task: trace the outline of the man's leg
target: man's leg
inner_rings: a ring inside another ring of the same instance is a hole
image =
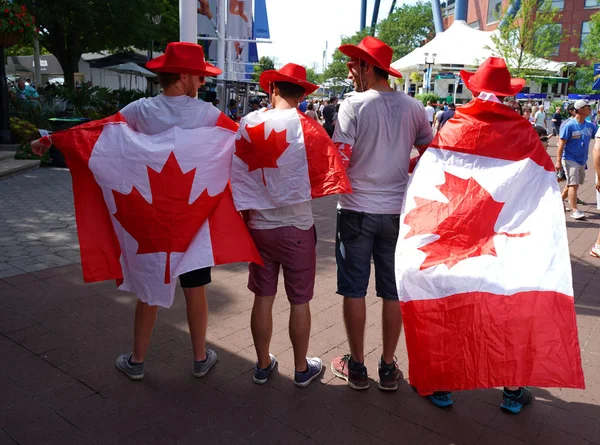
[[[376,215],[345,210],[338,210],[336,246],[337,280],[337,293],[344,297],[343,309],[344,319],[350,350],[350,354],[334,358],[331,365],[332,372],[337,376],[346,380],[353,389],[369,389],[367,370],[364,364],[364,340],[366,320],[366,304],[364,299],[366,295],[370,275],[374,238],[377,227]]]
[[[271,360],[269,352],[273,324],[272,315],[272,311],[275,295],[263,297],[256,295],[251,315],[251,329],[258,360],[258,367],[264,369],[268,368],[271,364]]]
[[[354,361],[358,363],[364,363],[364,340],[366,320],[366,305],[365,298],[355,298],[345,297],[343,304],[343,314],[351,356]]]
[[[293,347],[295,370],[297,372],[304,372],[307,368],[307,357],[310,333],[311,329],[311,315],[309,303],[302,304],[291,304],[291,308],[289,320],[289,335]]]
[[[187,288],[183,289],[186,300],[187,317],[194,354],[194,361],[202,361],[206,359],[206,338],[208,318],[208,307],[204,285],[199,287]]]
[[[388,300],[384,299],[382,307],[382,320],[383,342],[383,352],[382,356],[385,363],[392,363],[395,359],[395,354],[402,326],[402,320],[399,300]]]
[[[577,205],[577,195],[578,185],[571,185],[569,186],[568,187],[568,194],[569,200],[572,210],[573,211],[574,211],[578,210]]]
[[[134,323],[134,338],[133,353],[131,357],[131,363],[143,363],[148,349],[152,332],[157,318],[158,306],[151,306],[139,300],[137,301]]]

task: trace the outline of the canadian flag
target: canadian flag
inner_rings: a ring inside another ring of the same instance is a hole
[[[458,109],[454,118],[447,123],[421,158],[407,189],[396,253],[396,278],[404,321],[409,361],[409,381],[421,393],[507,386],[584,387],[574,305],[570,259],[563,207],[552,161],[529,123],[505,105],[478,100]]]
[[[296,109],[287,110],[259,110],[248,115],[241,120],[232,165],[232,177],[231,181],[235,205],[238,210],[257,209],[270,209],[298,203],[333,194],[351,193],[351,186],[342,163],[341,155],[321,125]]]
[[[235,210],[228,182],[230,174],[235,132],[218,126],[186,130],[176,127],[157,135],[146,135],[134,132],[119,114],[101,121],[92,122],[52,135],[52,141],[64,154],[72,175],[77,226],[80,243],[83,273],[86,282],[116,279],[120,284],[119,289],[131,291],[148,304],[169,307],[172,303],[176,285],[176,277],[183,273],[200,268],[233,262],[262,261],[240,216]]]

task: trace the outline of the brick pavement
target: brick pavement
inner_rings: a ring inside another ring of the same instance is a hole
[[[219,362],[207,377],[195,380],[190,374],[191,354],[183,299],[180,289],[172,310],[161,310],[147,362],[146,378],[133,383],[113,368],[117,354],[130,350],[134,296],[116,290],[112,283],[83,284],[78,263],[5,276],[0,282],[0,445],[139,444],[298,444],[311,445],[335,443],[447,445],[490,444],[600,444],[600,262],[587,254],[597,234],[600,214],[589,205],[583,208],[589,216],[586,222],[567,222],[573,265],[578,321],[587,390],[533,389],[538,401],[518,416],[508,416],[499,411],[500,391],[496,389],[456,393],[454,409],[443,412],[417,396],[404,379],[397,394],[386,394],[373,387],[367,392],[355,392],[326,370],[320,382],[301,390],[292,385],[292,352],[287,333],[288,304],[282,294],[275,303],[273,349],[280,362],[279,373],[261,388],[250,381],[255,358],[249,326],[252,299],[245,287],[246,267],[240,264],[216,268],[208,291],[211,310],[208,341],[219,352]],[[55,247],[68,247],[65,259],[74,262],[75,236],[68,175],[64,171],[40,170],[0,182],[2,241],[1,264],[10,263],[5,251],[20,252],[40,265],[48,262]],[[310,354],[320,355],[328,366],[331,357],[347,351],[339,297],[335,295],[334,224],[334,198],[316,201],[314,208],[319,237],[317,289],[312,305],[313,323]],[[366,363],[374,377],[381,344],[380,302],[369,296]],[[402,337],[397,353],[402,371],[407,375],[406,349]],[[595,194],[590,180],[582,190],[581,198],[591,203]],[[31,247],[47,248],[41,255]],[[28,266],[16,264],[15,269]]]

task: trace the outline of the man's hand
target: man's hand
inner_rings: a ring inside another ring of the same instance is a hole
[[[562,164],[560,160],[557,160],[555,165],[556,171],[560,171],[563,170]]]
[[[31,146],[32,152],[38,156],[42,156],[48,151],[52,144],[51,143],[50,139],[48,136],[35,140],[31,142]]]

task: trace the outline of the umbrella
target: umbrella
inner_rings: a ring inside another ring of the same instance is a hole
[[[156,74],[132,62],[128,62],[105,67],[105,69],[119,72],[124,73],[130,73],[130,90],[131,88],[131,81],[133,75],[141,75],[145,77],[156,77]]]

